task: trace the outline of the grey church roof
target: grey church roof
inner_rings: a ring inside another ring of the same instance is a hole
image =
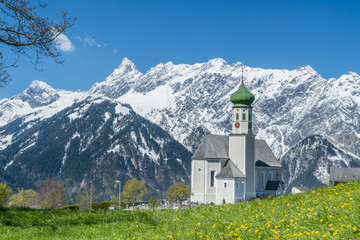
[[[228,159],[229,140],[228,136],[212,135],[205,135],[201,143],[196,151],[192,157],[192,158],[199,159]]]
[[[265,142],[267,141],[263,140],[256,139],[255,146],[256,151],[255,154],[255,164],[256,166],[273,167],[282,167],[281,163],[279,162],[267,143]]]
[[[195,152],[192,157],[194,159],[229,159],[229,136],[211,135],[205,135],[201,143],[198,148]],[[280,163],[277,159],[265,140],[260,140],[256,139],[255,144],[255,156],[256,166],[273,167],[282,167]]]
[[[265,186],[265,190],[270,191],[277,191],[279,188],[280,187],[282,186],[280,185],[284,183],[280,181],[270,181],[270,179],[267,183],[266,188]]]
[[[220,173],[215,176],[218,178],[245,178],[245,176],[241,171],[229,158],[225,163]]]
[[[330,173],[330,181],[335,182],[349,182],[356,181],[360,180],[360,168],[331,168]]]

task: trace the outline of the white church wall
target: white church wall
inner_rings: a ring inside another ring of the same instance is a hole
[[[281,168],[269,167],[256,167],[256,173],[255,175],[257,179],[256,180],[256,193],[262,195],[260,194],[265,194],[265,188],[268,181],[271,181],[271,172],[272,174],[272,180],[275,181],[281,181],[282,176],[281,175]],[[263,178],[264,175],[264,180]]]
[[[246,136],[246,187],[246,199],[256,198],[255,183],[255,137],[251,136]]]
[[[236,178],[235,181],[235,202],[240,202],[244,201],[245,197],[244,193],[245,189],[245,185],[246,183],[245,178]]]
[[[205,170],[206,172],[205,165],[205,160],[192,160],[192,164],[191,183],[191,188],[192,192],[191,201],[194,202],[204,202],[205,200]]]
[[[245,174],[245,148],[245,136],[241,135],[231,135],[229,138],[229,156],[230,158],[233,162],[239,169],[241,172]]]
[[[214,202],[218,205],[223,204],[225,201],[225,204],[228,204],[235,203],[235,179],[233,178],[217,178],[216,197],[216,201]]]
[[[205,165],[206,169],[207,169],[205,179],[205,189],[206,187],[205,194],[206,192],[205,201],[207,203],[215,203],[216,199],[216,189],[217,185],[216,181],[217,181],[215,176],[220,172],[221,168],[221,164],[220,160],[208,160]]]

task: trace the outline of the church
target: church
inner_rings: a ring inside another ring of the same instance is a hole
[[[255,135],[252,130],[253,129],[252,116],[252,104],[255,99],[254,95],[247,90],[242,79],[239,89],[231,95],[230,100],[233,104],[231,120],[232,130],[228,136],[212,135],[205,135],[200,145],[192,157],[191,184],[191,188],[192,194],[191,201],[201,203],[213,203],[217,204],[234,203],[268,195],[281,195],[284,187],[281,174],[282,166],[268,145],[264,140],[255,139]]]

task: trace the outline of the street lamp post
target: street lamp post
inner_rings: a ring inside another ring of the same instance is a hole
[[[93,183],[94,182],[90,181],[91,185],[90,194],[90,210],[92,210],[92,195],[93,187]]]
[[[116,179],[116,183],[118,183],[119,187],[119,211],[121,208],[121,181],[117,180]]]

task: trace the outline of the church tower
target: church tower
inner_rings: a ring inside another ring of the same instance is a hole
[[[230,158],[246,177],[245,192],[245,198],[248,199],[256,197],[255,188],[255,136],[252,131],[253,128],[252,123],[252,107],[251,105],[255,99],[254,95],[247,90],[244,84],[242,76],[241,84],[238,90],[231,95],[230,100],[233,104],[232,110],[232,131],[229,136],[229,156]]]

